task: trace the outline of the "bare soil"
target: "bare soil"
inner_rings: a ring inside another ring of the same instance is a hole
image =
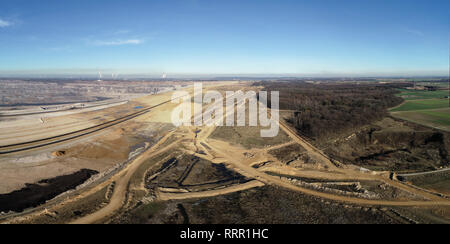
[[[248,149],[253,148],[261,148],[273,146],[288,142],[289,140],[288,136],[284,132],[280,130],[278,136],[269,138],[264,138],[260,136],[260,131],[265,128],[259,126],[253,127],[245,126],[247,127],[229,126],[216,127],[218,128],[212,133],[211,138],[213,139],[217,139],[229,142],[235,145],[240,145]]]
[[[88,180],[91,176],[98,173],[97,171],[83,169],[70,175],[60,176],[50,179],[45,179],[33,184],[27,184],[25,188],[6,194],[0,195],[0,212],[7,212],[11,211],[16,212],[20,212],[28,208],[36,207],[40,205],[62,193],[72,189]]]
[[[386,117],[384,120],[365,127],[349,135],[342,136],[342,138],[323,146],[328,148],[324,151],[333,158],[344,163],[357,165],[374,170],[386,170],[400,172],[416,172],[433,170],[450,165],[450,138],[448,133],[433,130],[425,128],[415,128],[408,123],[394,120]]]
[[[275,187],[268,186],[246,191],[233,193],[221,196],[203,199],[180,201],[171,201],[163,203],[153,203],[139,207],[116,220],[121,223],[179,224],[188,222],[192,224],[298,224],[373,224],[402,223],[400,219],[391,218],[378,208],[365,208],[348,205],[344,206],[335,202],[326,202],[317,198]],[[185,213],[181,212],[179,205],[183,206]]]
[[[175,158],[169,158],[157,171],[162,173],[147,183],[146,188],[153,189],[157,187],[170,188],[179,188],[186,189],[190,191],[194,191],[210,189],[220,186],[241,183],[247,182],[249,180],[237,173],[226,168],[225,164],[214,164],[204,159],[190,155],[185,155],[179,159]],[[157,172],[148,172],[149,176]]]

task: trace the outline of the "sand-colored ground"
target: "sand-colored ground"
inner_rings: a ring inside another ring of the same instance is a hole
[[[132,161],[129,165],[106,182],[86,192],[82,193],[79,197],[90,195],[103,188],[108,184],[115,182],[115,187],[109,204],[98,211],[73,221],[73,223],[100,223],[128,207],[132,197],[129,193],[137,189],[130,189],[130,182],[141,165],[163,153],[176,150],[205,159],[214,164],[225,164],[227,168],[253,180],[248,183],[219,189],[208,190],[201,192],[156,192],[157,201],[165,201],[173,199],[202,198],[220,195],[264,185],[273,185],[295,191],[325,199],[359,205],[382,206],[413,206],[417,207],[438,206],[450,206],[450,199],[402,183],[390,178],[389,172],[374,172],[354,166],[344,165],[329,159],[325,154],[298,135],[286,124],[280,123],[281,130],[289,136],[290,140],[279,144],[261,148],[245,148],[239,145],[230,144],[225,136],[223,139],[210,138],[211,134],[217,129],[213,126],[204,126],[180,127],[166,134],[161,140]],[[341,195],[315,190],[294,184],[285,178],[272,175],[266,172],[274,172],[293,177],[297,176],[314,179],[325,180],[330,180],[335,182],[346,181],[358,182],[363,180],[380,182],[416,197],[409,199],[370,199]],[[287,147],[295,144],[299,145],[313,161],[303,167],[293,167],[282,163],[277,158],[270,154],[271,150]],[[175,104],[165,104],[133,120],[133,124],[137,126],[147,123],[158,122],[166,122]],[[169,94],[159,98],[153,97],[136,101],[147,106],[163,101],[169,98]],[[143,192],[150,193],[143,181],[138,188]],[[174,135],[178,135],[178,139],[167,145],[167,141]],[[262,167],[254,167],[261,163]],[[122,135],[117,135],[119,139]]]
[[[221,189],[213,190],[202,192],[179,193],[166,193],[160,192],[158,195],[158,199],[163,201],[172,200],[177,200],[195,198],[199,198],[212,197],[231,193],[241,191],[247,190],[252,188],[264,186],[265,184],[259,181],[254,180],[256,181],[252,181],[245,183],[232,186]]]
[[[148,136],[157,138],[166,123],[170,126],[168,118],[162,119],[157,114],[165,114],[175,105],[167,103],[154,108],[147,113],[133,119],[93,133],[70,140],[48,146],[11,154],[0,155],[0,194],[8,193],[21,188],[27,183],[33,183],[43,179],[49,179],[57,176],[70,174],[84,168],[92,169],[101,172],[127,160],[130,152],[130,148],[139,143],[134,141],[135,134],[148,134]],[[152,107],[171,100],[172,93],[164,93],[140,98],[128,103],[93,111],[43,118],[44,122],[36,121],[35,115],[28,117],[21,117],[13,127],[10,122],[0,123],[0,126],[7,124],[7,128],[3,128],[0,137],[0,151],[8,150],[4,146],[17,143],[23,143],[31,141],[37,141],[81,130],[107,122],[138,111],[143,107]],[[18,148],[38,145],[43,142],[39,142],[16,147]],[[65,151],[64,155],[54,154],[59,151]]]

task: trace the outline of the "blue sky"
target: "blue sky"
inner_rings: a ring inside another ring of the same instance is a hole
[[[128,74],[180,75],[221,74],[287,74],[324,76],[329,75],[444,75],[448,73],[450,18],[450,1],[382,0],[361,0],[357,1],[337,0],[294,1],[284,0],[226,0],[164,0],[159,1],[141,0],[120,1],[116,0],[1,0],[0,5],[0,74],[91,74],[98,70]]]

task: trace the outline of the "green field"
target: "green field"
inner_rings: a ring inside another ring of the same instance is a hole
[[[430,127],[439,129],[447,131],[450,131],[450,108],[443,108],[445,109],[429,110],[406,111],[398,112],[391,112],[392,116],[412,122]]]
[[[448,125],[450,121],[450,110],[448,109],[442,109],[442,110],[424,111],[422,111],[418,112],[428,116],[433,117],[437,120],[435,121],[442,124]]]
[[[424,86],[434,86],[444,88],[448,88],[449,86],[448,82],[419,82],[421,83],[417,83],[417,85]]]
[[[396,95],[405,99],[405,102],[399,106],[391,109],[390,111],[392,116],[412,122],[430,127],[448,131],[450,131],[450,114],[449,99],[443,97],[448,96],[448,91],[413,91],[404,89],[400,89],[401,93]]]
[[[449,103],[448,99],[427,99],[423,100],[409,100],[405,102],[405,103],[398,107],[391,109],[391,112],[412,111],[421,110],[429,110],[445,108],[449,107]]]
[[[419,91],[403,89],[399,89],[400,93],[396,95],[406,100],[410,100],[429,99],[442,99],[449,95],[449,94],[448,90],[428,91]]]

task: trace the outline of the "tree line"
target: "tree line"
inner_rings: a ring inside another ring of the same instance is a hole
[[[287,121],[292,123],[299,132],[311,138],[318,139],[335,135],[348,129],[362,126],[383,118],[388,115],[387,109],[400,104],[404,100],[394,95],[398,92],[395,88],[400,88],[406,86],[405,84],[376,84],[372,83],[356,84],[336,83],[312,84],[301,81],[270,82],[266,81],[253,84],[256,86],[263,86],[268,91],[280,91],[280,110],[292,110],[294,115]]]

